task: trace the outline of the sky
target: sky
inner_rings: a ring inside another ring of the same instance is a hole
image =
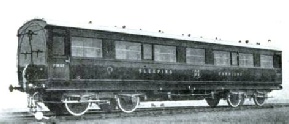
[[[284,90],[280,91],[276,91],[274,95],[280,98],[289,98],[289,96],[284,96],[288,93],[289,87],[287,82],[289,79],[285,76],[289,71],[287,66],[289,61],[288,57],[289,51],[287,48],[288,44],[289,20],[288,14],[289,8],[286,0],[219,0],[157,0],[105,0],[101,1],[95,0],[83,0],[79,1],[73,0],[14,0],[0,1],[0,52],[1,58],[0,65],[3,67],[0,70],[0,96],[7,98],[11,101],[25,100],[25,95],[18,93],[9,93],[8,88],[9,84],[17,84],[16,62],[17,40],[16,34],[19,27],[27,21],[34,18],[41,18],[60,21],[88,23],[90,21],[97,25],[108,26],[112,27],[116,26],[120,27],[124,25],[130,29],[140,29],[153,32],[161,30],[169,34],[191,34],[191,36],[209,38],[213,39],[217,37],[223,40],[228,40],[233,42],[249,40],[253,44],[259,42],[263,45],[273,45],[283,49],[283,84]],[[9,106],[8,103],[1,103],[0,105]],[[270,44],[266,41],[271,40]]]

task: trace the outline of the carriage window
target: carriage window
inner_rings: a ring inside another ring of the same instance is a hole
[[[174,46],[169,46],[155,45],[154,48],[154,53],[155,61],[162,62],[176,62],[176,47]]]
[[[136,43],[124,41],[117,41],[115,42],[116,52],[116,59],[120,59],[135,60],[141,60],[141,43]]]
[[[72,48],[71,46],[72,52],[72,56],[79,57],[102,57],[102,40],[93,38],[88,38],[76,37],[72,37],[71,41],[72,43]]]
[[[242,67],[254,67],[253,56],[253,54],[249,54],[239,53],[239,66]]]
[[[274,55],[273,58],[273,67],[276,68],[282,68],[282,60],[281,53],[278,53]]]
[[[200,65],[205,64],[205,49],[198,49],[190,48],[186,48],[186,62],[190,64],[195,64]]]
[[[64,45],[65,47],[64,42],[64,37],[56,36],[54,36],[53,39],[52,47],[52,51],[53,55],[64,55],[65,51],[64,53],[64,47],[65,49]]]
[[[230,65],[230,53],[229,52],[221,51],[215,51],[213,52],[214,54],[214,64],[217,65],[225,66]]]
[[[273,68],[273,56],[267,55],[262,55],[260,56],[261,62],[261,67],[266,68]]]
[[[234,52],[232,52],[231,55],[231,65],[234,66],[238,66],[238,53]]]
[[[143,59],[152,60],[152,45],[150,44],[143,44]]]

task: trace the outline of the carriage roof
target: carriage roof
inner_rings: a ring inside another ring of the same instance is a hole
[[[206,43],[218,44],[223,45],[236,46],[249,48],[264,49],[281,51],[281,49],[271,46],[267,46],[254,44],[248,43],[240,43],[236,41],[228,41],[217,39],[209,39],[205,38],[191,37],[187,36],[179,35],[168,34],[160,32],[151,32],[140,30],[133,29],[129,29],[117,27],[109,27],[96,25],[89,23],[75,23],[72,21],[66,22],[56,21],[54,20],[34,19],[30,21],[41,21],[46,23],[46,25],[56,26],[69,27],[84,29],[95,30],[105,31],[110,32],[114,32],[128,34],[146,36],[152,37],[165,38],[179,40],[193,41],[197,42]]]

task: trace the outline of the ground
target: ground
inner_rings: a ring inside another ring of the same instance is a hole
[[[90,123],[97,124],[175,124],[208,123],[212,123],[217,124],[222,123],[247,123],[245,124],[252,123],[280,123],[282,124],[289,123],[289,107],[284,107],[282,108],[269,108],[263,109],[245,110],[229,111],[207,112],[193,112],[188,114],[184,114],[160,115],[150,115],[142,117],[119,117],[115,119],[111,118],[107,119],[85,120],[56,120],[55,119],[56,123],[67,124],[81,124],[85,123],[92,124]],[[36,119],[31,119],[27,122],[27,120],[24,121],[15,119],[11,120],[4,120],[0,119],[0,123],[41,123],[43,123],[35,120]]]
[[[69,120],[65,121],[61,121],[61,123],[68,123],[66,124],[75,123],[82,123],[111,124],[117,123],[126,124],[136,124],[134,123],[141,124],[153,123],[160,124],[171,124],[202,123],[277,123],[289,123],[289,114],[287,114],[289,111],[289,106],[284,108],[265,109],[259,110],[244,110],[240,111],[210,112],[203,112],[187,114],[178,114],[166,116],[158,116],[136,117],[131,117],[112,119],[89,120],[73,121]],[[12,99],[8,102],[2,102],[0,113],[0,123],[3,123],[4,118],[7,116],[5,113],[18,112],[28,111],[27,107],[26,98],[27,96],[24,94],[20,94],[22,95],[12,93],[12,98],[14,98],[14,95],[19,97],[16,99]],[[154,102],[154,107],[159,107],[163,102],[165,106],[207,106],[205,100],[198,101],[169,101],[165,102],[161,101],[157,102]],[[284,103],[288,104],[289,100],[283,99],[270,98],[266,103]],[[152,104],[151,102],[142,102],[139,107],[142,108],[150,108]],[[16,120],[10,120],[8,121],[4,121],[4,123],[23,123],[23,121],[15,119]],[[251,100],[250,102],[248,99],[245,101],[245,105],[252,105],[255,103]],[[223,106],[227,106],[227,102],[225,100],[221,100],[219,105]],[[39,123],[35,120],[31,122]],[[47,107],[44,111],[48,111]]]
[[[117,123],[124,124],[173,124],[204,123],[212,123],[216,124],[221,123],[247,123],[245,124],[252,123],[289,123],[289,116],[288,112],[289,110],[289,106],[284,108],[265,109],[251,110],[234,111],[214,112],[202,112],[187,114],[179,114],[167,116],[162,116],[134,117],[128,118],[108,119],[104,119],[92,121],[91,120],[87,121],[73,121],[60,122],[63,123],[84,123],[105,124],[113,124]]]

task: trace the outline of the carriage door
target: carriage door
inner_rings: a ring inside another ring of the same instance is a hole
[[[66,30],[54,29],[53,30],[50,36],[51,45],[51,49],[50,70],[50,75],[49,77],[53,79],[65,80],[69,80],[70,79],[69,74],[70,59],[69,54],[69,42],[68,33],[66,33]]]

